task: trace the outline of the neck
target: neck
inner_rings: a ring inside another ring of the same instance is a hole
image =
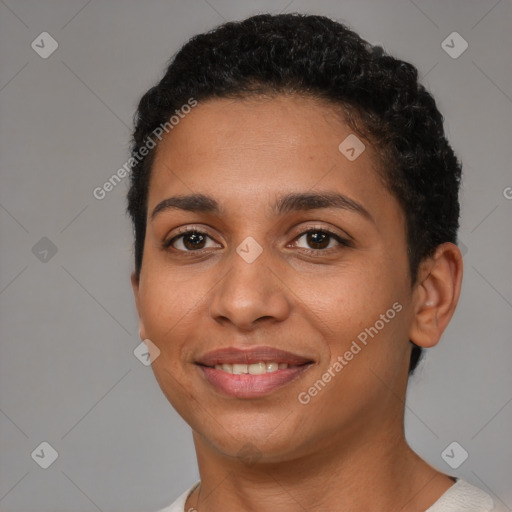
[[[355,512],[406,510],[412,512],[426,510],[453,484],[453,480],[437,471],[422,460],[410,449],[405,440],[402,429],[395,431],[383,427],[377,435],[362,436],[360,431],[349,443],[345,434],[338,439],[329,438],[329,442],[321,449],[316,446],[308,453],[280,462],[244,461],[226,457],[213,450],[198,434],[194,433],[201,483],[188,499],[186,509],[196,509],[202,512],[212,512],[220,510],[242,510],[254,512],[266,511],[274,509],[286,512],[301,510],[348,510]]]

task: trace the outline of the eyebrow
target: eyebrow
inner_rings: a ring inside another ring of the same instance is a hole
[[[276,215],[283,215],[290,212],[332,208],[351,211],[359,214],[369,220],[374,221],[369,212],[360,204],[349,198],[339,193],[326,192],[324,193],[292,193],[279,197],[272,208]],[[162,211],[175,209],[194,212],[210,213],[219,216],[223,215],[225,211],[213,197],[198,193],[187,195],[175,196],[167,198],[156,205],[151,214],[151,221]]]

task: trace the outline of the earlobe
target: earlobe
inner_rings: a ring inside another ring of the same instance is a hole
[[[140,281],[134,270],[131,275],[131,280],[132,288],[135,300],[136,310],[137,310],[139,325],[139,338],[142,340],[146,339],[144,326],[141,313],[139,294],[139,283]]]
[[[417,284],[414,291],[414,316],[409,335],[409,339],[419,346],[426,348],[436,345],[453,315],[457,305],[460,294],[463,266],[461,253],[457,246],[451,243],[444,243],[439,246],[432,257],[424,261],[420,266]]]

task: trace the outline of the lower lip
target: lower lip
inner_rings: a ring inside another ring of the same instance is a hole
[[[233,374],[210,367],[198,366],[209,383],[222,393],[237,398],[255,398],[262,397],[271,393],[295,380],[311,366],[311,364],[306,364],[294,368],[280,369],[274,372],[268,372],[262,375],[240,374]]]

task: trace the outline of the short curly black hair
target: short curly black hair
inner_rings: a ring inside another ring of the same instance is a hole
[[[139,277],[142,264],[146,225],[148,191],[152,165],[157,144],[141,159],[141,148],[146,147],[151,134],[192,98],[198,101],[219,98],[242,98],[261,95],[296,94],[324,100],[342,112],[351,129],[375,147],[379,155],[382,178],[402,206],[406,219],[411,281],[415,284],[419,262],[432,255],[438,245],[445,242],[456,243],[459,220],[459,205],[458,194],[461,176],[461,166],[444,134],[443,119],[433,98],[419,82],[417,69],[413,65],[388,55],[380,46],[373,46],[343,24],[322,16],[295,14],[256,15],[239,22],[228,22],[211,31],[194,36],[173,56],[161,81],[144,94],[138,106],[131,148],[133,161],[127,209],[132,219],[135,236],[135,274]],[[413,344],[409,368],[411,374],[422,355],[421,348]]]

